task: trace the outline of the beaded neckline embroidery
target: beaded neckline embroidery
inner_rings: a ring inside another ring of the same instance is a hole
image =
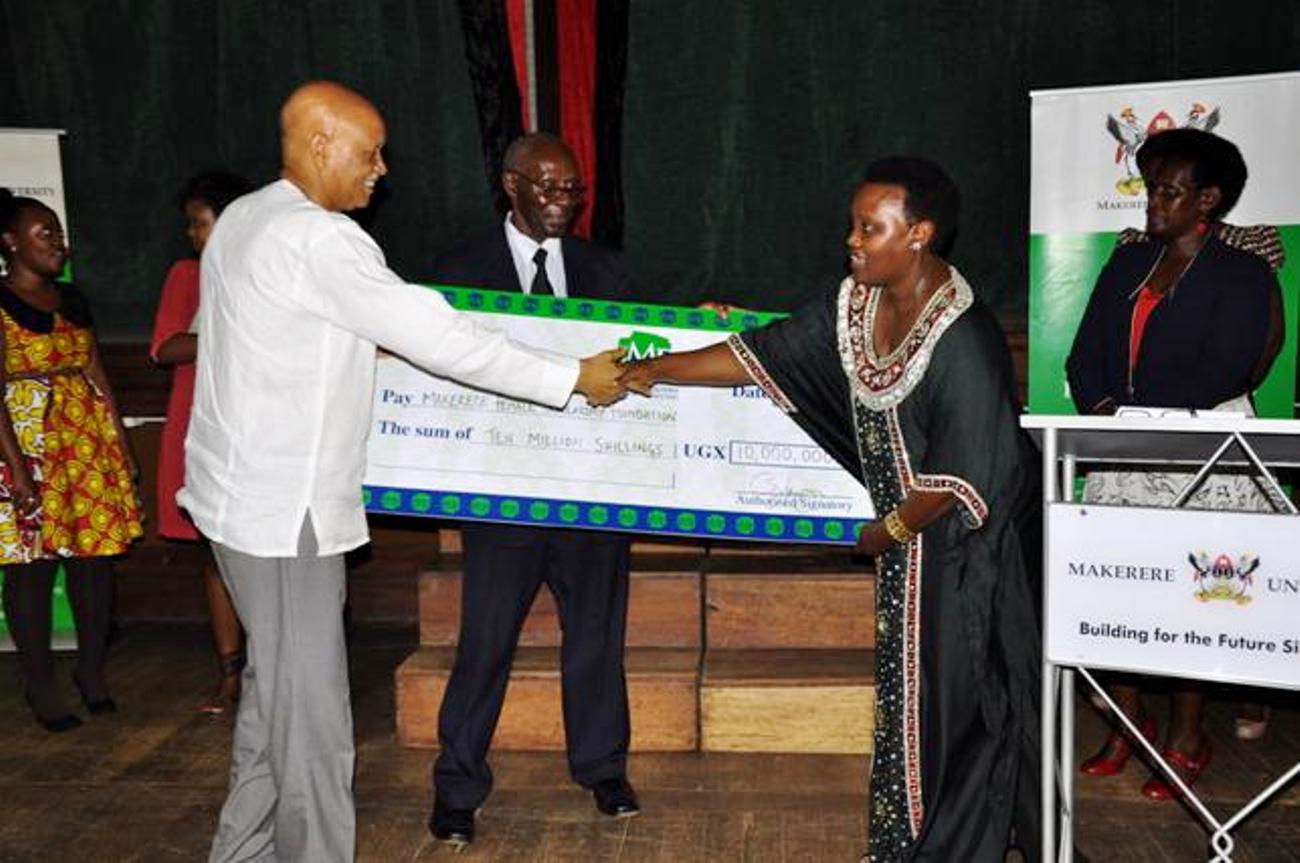
[[[900,404],[924,376],[935,345],[946,330],[973,302],[973,294],[968,284],[956,269],[950,265],[951,278],[933,294],[904,339],[893,351],[883,357],[877,355],[873,344],[874,323],[882,288],[857,284],[850,278],[845,279],[840,288],[837,328],[842,361],[856,398],[872,410],[883,410]]]

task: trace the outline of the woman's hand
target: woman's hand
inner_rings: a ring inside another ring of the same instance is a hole
[[[855,549],[858,553],[875,557],[880,555],[896,542],[885,529],[882,519],[865,525],[859,536]]]
[[[41,501],[39,492],[25,464],[20,464],[17,469],[11,469],[12,483],[11,494],[15,511],[20,518],[30,518],[41,508]]]
[[[1105,416],[1115,415],[1118,406],[1114,399],[1108,396],[1091,408],[1090,412],[1092,415]]]
[[[657,379],[653,371],[654,359],[632,361],[623,365],[623,371],[618,380],[619,384],[629,391],[635,392],[644,396],[650,396]]]

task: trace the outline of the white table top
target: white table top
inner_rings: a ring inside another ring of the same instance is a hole
[[[1023,415],[1020,422],[1040,444],[1047,429],[1056,429],[1059,456],[1072,456],[1079,462],[1158,463],[1196,465],[1203,464],[1231,433],[1240,432],[1264,463],[1274,467],[1300,467],[1300,420],[1260,419],[1220,413],[1207,412],[1195,415],[1135,416]],[[1250,464],[1239,447],[1234,445],[1219,463],[1227,465]]]

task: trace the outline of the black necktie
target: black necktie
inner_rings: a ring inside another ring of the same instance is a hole
[[[537,296],[552,296],[554,292],[547,275],[546,266],[547,251],[540,247],[532,258],[537,268],[530,289],[530,294]]]

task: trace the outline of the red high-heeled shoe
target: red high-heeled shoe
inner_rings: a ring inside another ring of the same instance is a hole
[[[1169,763],[1188,786],[1193,785],[1211,761],[1211,747],[1208,738],[1203,738],[1200,750],[1195,756],[1173,747],[1167,747],[1162,753],[1162,757]],[[1154,776],[1143,785],[1141,794],[1148,799],[1156,801],[1172,800],[1181,795],[1179,789],[1159,776]]]
[[[1107,738],[1099,752],[1081,763],[1079,770],[1082,775],[1093,777],[1113,776],[1121,772],[1134,751],[1126,730],[1115,730]],[[1157,734],[1156,722],[1153,718],[1147,717],[1138,724],[1143,736],[1153,744]]]

